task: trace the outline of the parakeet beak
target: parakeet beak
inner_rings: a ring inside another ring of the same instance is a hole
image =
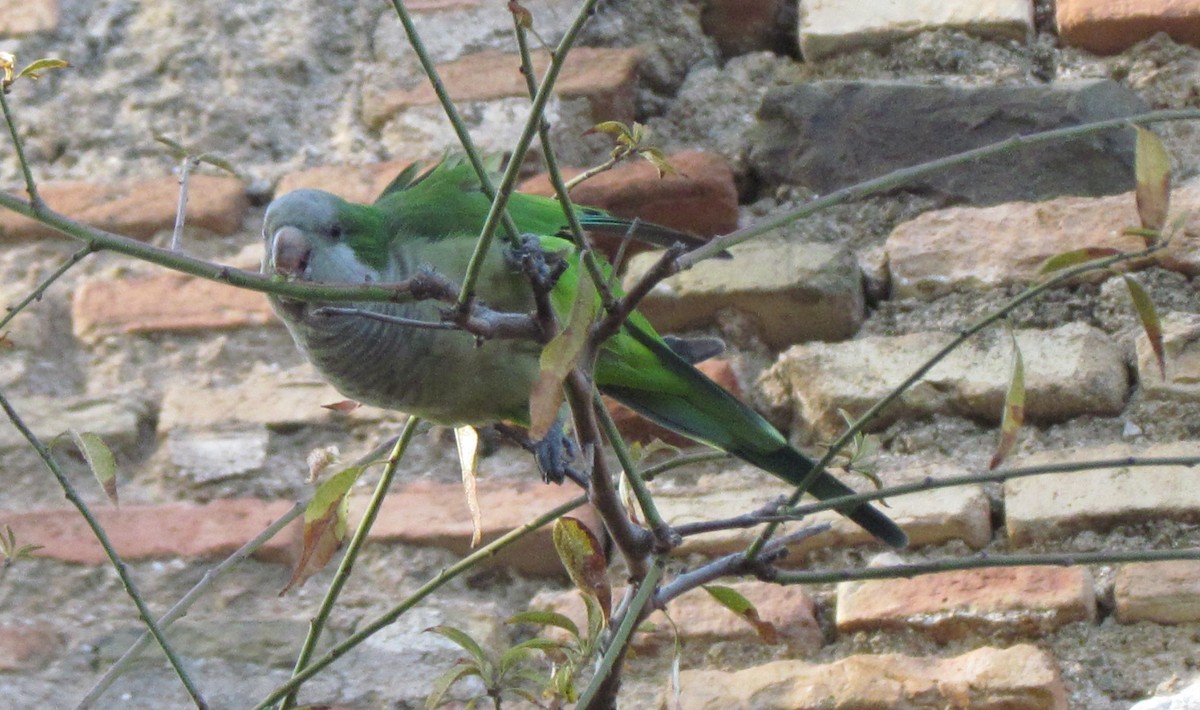
[[[285,226],[277,229],[272,238],[272,264],[275,273],[293,279],[304,278],[312,251],[312,247],[302,231],[295,227]]]

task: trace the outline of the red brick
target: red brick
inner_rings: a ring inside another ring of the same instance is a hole
[[[1056,17],[1060,35],[1065,43],[1099,54],[1116,54],[1159,32],[1165,32],[1178,42],[1200,46],[1200,0],[1061,0],[1056,0]]]
[[[609,397],[604,397],[608,409],[623,437],[629,442],[639,442],[644,443],[657,439],[676,446],[695,445],[694,441],[651,422],[627,407]],[[698,369],[736,396],[741,397],[741,387],[733,370],[727,360],[710,360],[697,364]]]
[[[72,305],[73,331],[78,338],[89,342],[112,334],[150,332],[183,332],[256,326],[278,323],[264,294],[177,273],[149,277],[120,279],[93,279],[82,284],[74,294]]]
[[[420,156],[409,159],[401,159],[365,165],[324,165],[289,174],[280,181],[275,191],[276,197],[298,189],[318,189],[333,193],[349,201],[361,203],[372,203],[396,175]]]
[[[609,171],[601,173],[577,186],[571,192],[571,198],[580,204],[606,209],[621,217],[641,219],[704,237],[728,233],[736,229],[738,220],[738,202],[732,172],[727,162],[719,155],[696,151],[687,151],[669,156],[669,160],[679,173],[660,178],[656,169],[650,162],[640,159],[624,163]],[[530,179],[520,186],[521,191],[553,197],[554,192],[547,176],[543,174]],[[620,244],[620,238],[601,238],[598,245],[611,256]],[[581,169],[564,171],[566,179],[579,174]]]
[[[720,642],[733,642],[760,647],[764,642],[748,622],[716,601],[704,590],[696,589],[670,602],[667,610],[675,624],[674,628],[661,611],[652,614],[634,637],[634,646],[640,652],[653,652],[672,648],[677,630],[680,641],[685,644],[710,644]],[[720,584],[731,587],[753,604],[760,619],[773,625],[781,642],[793,653],[812,654],[824,644],[824,639],[814,614],[815,609],[813,599],[800,586],[786,586],[754,581]],[[553,611],[566,615],[581,628],[586,628],[586,610],[579,593],[574,590],[541,592],[529,603],[532,609]],[[614,603],[624,595],[624,589],[614,591]]]
[[[177,177],[165,176],[146,181],[105,184],[82,181],[48,182],[38,186],[41,196],[51,208],[72,218],[98,228],[139,239],[147,239],[159,231],[173,229],[180,194]],[[187,226],[225,235],[239,231],[249,206],[242,181],[234,177],[194,174],[189,177]],[[12,212],[2,211],[0,215],[0,236],[7,238],[37,238],[59,234],[50,228]],[[25,197],[24,190],[12,191]]]
[[[842,633],[879,630],[913,629],[925,632],[940,642],[956,641],[973,633],[985,634],[1000,631],[1025,635],[1041,635],[1071,622],[1094,620],[1096,612],[1091,575],[1082,567],[1044,567],[1033,566],[958,571],[919,576],[911,579],[879,580],[838,584],[837,629]]]
[[[92,511],[121,557],[126,561],[166,558],[212,558],[229,555],[290,509],[292,504],[286,501],[266,501],[255,499],[225,499],[199,505],[180,503],[157,505],[126,505],[116,508],[103,503],[93,506]],[[11,526],[19,543],[41,545],[35,556],[82,564],[105,564],[107,558],[101,546],[79,513],[73,507],[40,510],[0,512],[0,525]],[[274,561],[290,559],[299,528],[294,524],[281,532],[259,550],[257,557]]]
[[[64,645],[62,637],[54,628],[46,624],[33,622],[24,624],[7,624],[0,626],[0,672],[9,672],[33,670],[42,668],[60,652]]]
[[[730,56],[758,50],[772,50],[778,31],[778,21],[785,6],[783,0],[710,0],[702,6],[701,21],[703,31],[715,40],[724,55]]]
[[[473,528],[462,485],[422,481],[405,485],[389,494],[370,533],[371,540],[439,547],[464,555],[470,553]],[[535,482],[521,483],[487,479],[478,481],[478,498],[482,520],[482,545],[487,543],[580,494],[580,490],[572,485],[556,486]],[[532,575],[561,576],[565,574],[554,548],[551,536],[551,525],[547,525],[497,554],[495,563]],[[601,527],[590,506],[584,505],[568,515],[582,520],[595,531]],[[352,499],[352,525],[357,524],[357,517],[366,501],[365,497]]]
[[[594,120],[633,120],[633,86],[642,53],[635,49],[578,48],[572,50],[555,86],[557,95],[564,98],[587,98],[590,102]],[[527,84],[520,72],[520,59],[516,54],[488,51],[466,56],[436,67],[453,101],[484,101],[528,96]],[[437,104],[436,96],[428,82],[423,82],[414,88],[387,92],[365,110],[364,118],[371,126],[378,127],[406,107]],[[539,50],[533,56],[535,71],[540,77],[548,64],[548,53]]]
[[[59,20],[59,4],[57,0],[22,0],[18,2],[5,2],[0,13],[0,35],[13,36],[53,30],[57,27]],[[22,67],[28,58],[18,56],[18,68]]]
[[[1150,621],[1166,624],[1193,623],[1200,620],[1200,560],[1178,560],[1123,565],[1117,573],[1114,588],[1117,620],[1122,623],[1134,623],[1140,621]]]
[[[816,710],[830,708],[968,708],[975,710],[1012,710],[1016,709],[1067,710],[1067,692],[1053,657],[1031,645],[1019,645],[1003,649],[984,647],[950,658],[904,656],[899,654],[858,655],[825,664],[815,664],[800,660],[783,660],[730,672],[718,670],[686,670],[680,676],[681,695],[675,703],[669,686],[661,697],[659,706],[692,710],[716,708],[753,708],[757,710]]]

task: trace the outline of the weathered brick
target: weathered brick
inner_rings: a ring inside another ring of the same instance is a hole
[[[660,282],[644,299],[639,309],[661,330],[676,331],[711,325],[718,311],[729,308],[749,316],[765,344],[775,349],[810,340],[840,340],[854,335],[865,316],[860,272],[852,254],[843,247],[818,243],[796,243],[777,240],[759,240],[732,247],[733,259],[710,259]],[[632,257],[624,282],[627,288],[656,263],[658,252],[648,252]]]
[[[60,634],[51,625],[36,622],[8,623],[0,626],[0,672],[11,672],[28,671],[44,668],[65,646]]]
[[[83,181],[48,182],[38,186],[42,197],[51,208],[83,223],[138,239],[147,239],[159,231],[172,229],[175,221],[179,196],[179,185],[176,177],[165,176],[141,182],[96,183]],[[189,177],[188,203],[186,225],[226,236],[240,230],[249,205],[242,181],[233,177],[196,174]],[[11,239],[44,237],[59,234],[48,227],[12,212],[4,211],[0,213],[0,236]]]
[[[934,0],[915,0],[899,3],[888,0],[869,0],[862,2],[848,3],[835,0],[806,0],[801,6],[799,27],[801,50],[806,60],[812,61],[842,52],[884,46],[924,31],[940,29],[954,29],[989,38],[1023,41],[1033,26],[1033,3],[1029,0],[1004,0],[982,3],[951,3]]]
[[[738,201],[731,168],[724,158],[716,154],[697,151],[686,151],[668,156],[668,160],[678,172],[660,178],[656,168],[648,161],[640,160],[625,163],[585,181],[570,191],[571,199],[579,204],[606,209],[621,217],[642,219],[705,237],[727,233],[736,229],[738,221]],[[553,197],[554,191],[546,174],[541,174],[524,182],[520,187],[521,191]],[[611,254],[621,240],[608,238],[597,242]],[[565,180],[580,174],[581,169],[563,170]]]
[[[1196,0],[1156,0],[1152,2],[1100,0],[1056,0],[1056,19],[1060,37],[1065,43],[1099,54],[1116,54],[1158,32],[1165,32],[1178,42],[1200,46],[1200,3]]]
[[[732,56],[753,51],[776,49],[780,41],[780,21],[788,5],[782,0],[710,0],[702,5],[701,24],[705,34],[713,38],[724,56]]]
[[[641,55],[638,49],[580,48],[572,50],[563,68],[555,88],[558,95],[565,98],[588,98],[595,120],[633,120],[633,85]],[[527,84],[520,72],[520,58],[514,54],[489,51],[466,56],[438,67],[440,75],[452,99],[458,102],[476,102],[528,96]],[[426,81],[413,88],[389,92],[370,102],[364,110],[364,120],[376,128],[406,108],[437,104],[436,95]],[[540,76],[548,66],[548,54],[542,50],[533,55],[535,72]]]
[[[904,656],[899,654],[858,655],[822,665],[799,660],[782,660],[733,672],[714,670],[685,670],[680,677],[682,692],[676,705],[670,687],[660,697],[660,708],[751,710],[817,710],[830,707],[849,708],[880,708],[939,709],[949,707],[968,707],[974,710],[1008,710],[1014,708],[1036,708],[1040,710],[1066,710],[1068,696],[1053,657],[1032,645],[1018,645],[1003,649],[984,647],[950,658]]]
[[[1065,197],[1039,202],[1017,202],[982,208],[958,207],[932,211],[897,226],[888,237],[886,247],[893,297],[930,299],[952,291],[992,289],[1037,281],[1039,266],[1050,256],[1081,248],[1109,248],[1132,252],[1145,248],[1141,237],[1123,233],[1124,228],[1139,224],[1133,192],[1106,197]],[[1172,213],[1191,215],[1163,252],[1134,266],[1143,267],[1153,264],[1190,275],[1200,274],[1200,238],[1195,234],[1200,221],[1195,212],[1200,206],[1200,183],[1190,183],[1175,189],[1172,194]],[[1095,279],[1107,278],[1107,272],[1097,272]]]
[[[694,590],[668,603],[667,611],[675,625],[670,623],[661,611],[653,613],[634,637],[634,647],[640,653],[670,650],[677,634],[685,648],[721,642],[734,642],[759,647],[764,641],[749,623],[716,601],[704,590]],[[760,619],[774,626],[780,641],[793,653],[812,654],[824,644],[824,638],[814,615],[815,609],[813,599],[799,586],[785,586],[754,581],[719,584],[731,587],[754,605]],[[566,615],[582,629],[586,627],[586,610],[578,591],[541,591],[530,603],[531,609],[553,611]],[[614,600],[622,598],[627,589],[614,589]]]
[[[144,403],[133,399],[116,397],[70,398],[35,397],[11,397],[11,405],[34,434],[45,442],[69,429],[96,434],[113,450],[131,450],[136,446],[141,428],[149,417],[149,411]],[[0,451],[26,446],[28,442],[6,418],[0,425]]]
[[[1200,315],[1188,313],[1171,312],[1160,314],[1165,366],[1165,377],[1150,342],[1143,331],[1136,340],[1138,379],[1144,397],[1157,400],[1200,401]]]
[[[913,629],[928,635],[940,643],[998,633],[1041,637],[1070,622],[1095,620],[1096,610],[1092,578],[1084,567],[1013,567],[955,571],[903,579],[846,582],[838,584],[836,625],[840,633],[847,634],[862,631]]]
[[[405,485],[393,491],[385,500],[370,534],[371,540],[440,547],[465,556],[470,552],[473,527],[463,488],[459,485],[421,481]],[[482,520],[482,545],[487,543],[578,495],[578,490],[570,486],[549,486],[537,482],[519,483],[508,481],[481,479],[476,487]],[[561,576],[565,574],[551,539],[552,526],[547,525],[497,554],[493,559],[497,563],[532,575]],[[581,520],[595,531],[601,526],[591,508],[584,505],[568,515]],[[355,524],[367,500],[364,496],[351,497],[351,525]]]
[[[1122,623],[1134,623],[1144,621],[1168,624],[1191,623],[1200,621],[1200,561],[1190,560],[1165,561],[1128,564],[1121,566],[1116,575],[1114,590],[1117,620]]]
[[[834,437],[845,427],[839,409],[857,417],[890,392],[941,349],[952,336],[946,333],[917,333],[900,336],[875,336],[842,343],[809,343],[789,348],[764,374],[759,384],[771,405],[792,408],[804,437]],[[1058,421],[1088,414],[1111,415],[1121,411],[1129,386],[1123,352],[1108,334],[1077,321],[1051,330],[1020,330],[1015,333],[1025,363],[1026,415],[1033,420]],[[1006,335],[998,333],[987,339],[974,338],[948,356],[877,417],[872,428],[882,428],[897,420],[939,414],[952,414],[999,422],[1012,368],[1012,344]]]
[[[72,301],[72,327],[76,337],[90,343],[111,335],[154,332],[192,332],[279,324],[264,294],[177,273],[167,273],[148,277],[120,278],[97,278],[86,281],[74,293]]]
[[[171,381],[165,387],[159,419],[159,430],[166,432],[179,427],[197,429],[245,425],[263,425],[270,427],[318,424],[342,420],[348,417],[355,421],[365,422],[403,416],[365,405],[347,413],[334,412],[321,406],[344,401],[344,397],[305,367],[295,371],[281,372],[261,371],[250,373],[244,381],[232,387],[214,388],[187,382]]]
[[[1055,473],[1009,480],[1004,485],[1006,526],[1011,543],[1021,545],[1040,540],[1060,540],[1063,535],[1082,530],[1105,530],[1123,523],[1151,522],[1166,519],[1193,520],[1200,516],[1200,489],[1195,484],[1195,469],[1181,466],[1108,468],[1074,473]],[[1196,456],[1200,450],[1196,442],[1176,442],[1151,446],[1135,452],[1129,445],[1115,444],[1103,447],[1034,454],[1014,461],[1014,465],[1031,466],[1070,461],[1117,459],[1136,454],[1143,457],[1170,456]]]
[[[913,547],[960,539],[974,547],[981,547],[990,540],[990,508],[982,487],[963,486],[888,498],[886,513],[906,531]],[[731,463],[725,472],[704,477],[696,487],[668,487],[655,495],[660,511],[669,523],[676,524],[735,517],[758,509],[775,498],[789,493],[790,489],[777,479],[748,466]],[[789,546],[795,554],[781,561],[781,566],[804,565],[804,553],[828,547],[845,547],[877,544],[872,536],[854,523],[830,510],[811,515],[805,522],[831,524],[831,529]],[[686,553],[699,553],[711,556],[743,550],[757,537],[759,531],[754,529],[730,529],[687,537],[680,549]]]
[[[228,555],[258,534],[292,507],[291,502],[250,499],[224,499],[201,505],[174,503],[159,505],[122,505],[119,509],[103,504],[92,507],[92,511],[118,553],[126,561],[167,558],[212,558]],[[0,512],[0,524],[11,526],[19,543],[42,545],[34,556],[81,564],[103,564],[108,561],[104,551],[79,513],[73,507]],[[279,562],[291,557],[299,530],[296,524],[279,533],[255,554],[260,558]]]
[[[0,14],[0,36],[16,36],[54,30],[58,25],[60,13],[58,0],[22,0],[18,2],[9,2],[4,4],[3,10]]]
[[[655,439],[660,439],[667,443],[678,446],[695,445],[694,441],[651,422],[627,407],[610,398],[605,397],[609,412],[625,440],[645,443]],[[727,360],[711,360],[697,364],[699,370],[736,396],[741,397],[741,387],[733,370]]]

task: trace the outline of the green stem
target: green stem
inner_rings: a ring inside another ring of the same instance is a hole
[[[41,299],[47,289],[58,279],[87,256],[96,251],[96,246],[89,244],[71,255],[68,259],[43,280],[39,285],[17,304],[7,308],[8,312],[0,321],[0,329],[5,328],[12,319],[32,302]]]
[[[553,88],[570,49],[598,0],[585,0],[552,56],[546,72],[531,103],[529,118],[512,152],[512,158],[507,165],[474,252],[466,270],[458,303],[460,309],[468,307],[472,299],[479,276],[492,241],[498,215],[503,212],[516,181],[522,161],[543,118],[545,106],[552,94]]]
[[[698,453],[683,454],[661,463],[646,467],[641,473],[644,480],[650,481],[662,474],[674,469],[699,463],[727,460],[733,457],[724,451],[703,451]]]
[[[894,171],[885,175],[837,190],[823,197],[813,200],[794,210],[780,214],[713,240],[678,259],[680,268],[686,269],[731,247],[809,216],[829,207],[883,192],[905,185],[916,178],[994,155],[1041,144],[1076,139],[1100,132],[1134,124],[1138,125],[1170,121],[1200,119],[1200,109],[1180,109],[1150,112],[1025,135],[1020,135],[978,148]]]
[[[1159,244],[1137,252],[1120,254],[1092,261],[1057,272],[1055,276],[1039,284],[1030,287],[997,310],[965,329],[884,397],[875,403],[862,415],[836,440],[832,443],[825,454],[796,488],[786,505],[790,507],[796,504],[819,474],[824,471],[832,460],[852,439],[859,432],[885,408],[901,396],[935,366],[970,338],[1031,299],[1056,286],[1089,271],[1104,269],[1123,261],[1144,258],[1164,247]],[[748,557],[755,557],[761,549],[763,544],[775,533],[780,523],[770,523],[745,552]]]
[[[619,675],[614,671],[627,651],[629,639],[637,625],[648,611],[647,604],[654,597],[654,593],[664,570],[664,560],[656,557],[639,584],[638,589],[632,601],[624,611],[621,621],[609,642],[606,650],[589,685],[580,696],[576,704],[576,708],[590,710],[594,707],[610,707],[615,701],[615,696],[619,686]]]
[[[23,143],[19,138],[14,119],[7,100],[7,88],[0,88],[0,109],[2,109],[22,172],[29,197],[29,203],[35,212],[40,212],[44,207],[44,203],[39,193],[24,151]]]
[[[955,559],[846,570],[824,571],[774,571],[770,577],[772,581],[783,584],[816,584],[877,579],[908,578],[924,574],[980,568],[1026,566],[1066,566],[1174,560],[1189,560],[1200,559],[1200,547],[1178,550],[1120,551],[1014,555],[986,555],[965,559]]]
[[[182,663],[157,624],[124,563],[109,539],[104,529],[77,492],[48,449],[34,433],[29,429],[4,395],[0,392],[0,404],[12,423],[34,449],[39,457],[57,480],[67,499],[79,512],[101,545],[120,579],[127,593],[134,603],[144,624],[162,649],[170,664],[197,708],[206,710],[208,706],[184,668]]]
[[[661,544],[670,543],[670,528],[656,507],[654,500],[634,462],[616,425],[598,392],[594,394],[593,402],[598,421],[603,431],[614,451],[650,529]]]
[[[394,476],[399,462],[407,450],[421,420],[417,417],[410,417],[393,447],[386,464],[366,509],[316,613],[310,623],[309,629],[294,666],[293,675],[297,674],[307,666],[315,649],[321,633],[344,586],[348,580],[355,561],[375,521]],[[287,695],[281,706],[281,710],[288,710],[294,706],[297,688]]]
[[[353,648],[394,621],[442,586],[469,570],[483,560],[493,556],[501,550],[554,520],[587,503],[587,496],[579,496],[543,514],[482,547],[443,571],[398,605],[374,620],[346,639],[332,648],[322,656],[296,674],[287,682],[277,688],[253,709],[265,710],[298,688],[305,682]]]

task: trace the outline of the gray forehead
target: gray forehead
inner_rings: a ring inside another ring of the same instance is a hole
[[[264,231],[273,231],[283,225],[298,225],[309,226],[332,223],[336,217],[336,197],[320,190],[302,189],[290,192],[276,199],[269,205],[264,218]]]

